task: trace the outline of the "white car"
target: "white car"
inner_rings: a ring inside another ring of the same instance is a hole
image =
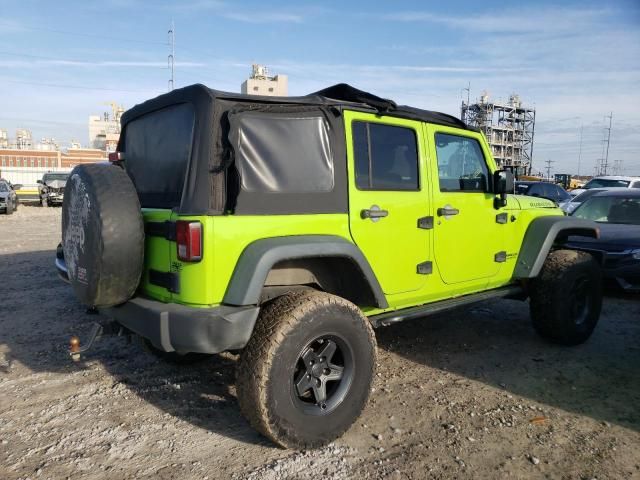
[[[596,177],[590,180],[581,188],[575,189],[569,192],[574,197],[582,193],[586,190],[594,188],[640,188],[640,177],[628,176],[599,176],[601,177]]]

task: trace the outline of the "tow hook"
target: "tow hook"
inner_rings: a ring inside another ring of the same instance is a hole
[[[118,336],[127,335],[131,333],[115,321],[104,323],[93,322],[92,326],[85,344],[81,345],[80,337],[74,335],[70,339],[68,352],[74,362],[80,361],[81,355],[92,347],[95,341],[106,335],[114,335]]]

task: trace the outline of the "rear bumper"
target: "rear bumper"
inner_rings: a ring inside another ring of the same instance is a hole
[[[157,348],[167,352],[192,353],[215,353],[243,348],[251,336],[259,311],[258,306],[244,306],[240,307],[224,305],[211,308],[199,308],[178,304],[162,302],[139,296],[133,298],[121,305],[115,307],[100,309],[100,312],[113,319],[131,331],[149,340]],[[62,249],[59,244],[56,254],[55,265],[61,279],[69,283],[67,270]]]
[[[260,309],[254,306],[236,307],[224,305],[212,308],[196,308],[178,304],[165,303],[142,297],[135,297],[120,306],[102,309],[101,312],[114,319],[126,328],[147,339],[158,349],[168,352],[188,353],[192,352],[205,353],[217,353],[228,350],[240,349],[246,345],[252,332]]]

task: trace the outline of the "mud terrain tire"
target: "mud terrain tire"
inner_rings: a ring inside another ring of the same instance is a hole
[[[530,295],[530,312],[534,328],[544,338],[555,343],[572,346],[583,343],[590,337],[599,319],[602,303],[602,275],[601,268],[593,257],[587,253],[570,250],[557,250],[549,254],[538,277],[531,282]]]
[[[300,291],[289,293],[274,299],[263,307],[252,336],[242,353],[237,368],[237,395],[241,410],[254,428],[280,446],[290,448],[306,448],[324,445],[342,435],[360,415],[368,399],[376,362],[376,342],[370,323],[356,306],[342,298],[319,291]],[[321,389],[325,395],[322,401]]]
[[[92,307],[108,307],[123,303],[133,295],[140,281],[144,257],[144,227],[138,197],[134,186],[125,171],[117,166],[106,164],[79,165],[73,169],[66,184],[62,212],[62,243],[69,279],[80,302]]]

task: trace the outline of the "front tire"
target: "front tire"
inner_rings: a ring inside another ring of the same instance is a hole
[[[549,254],[538,277],[531,282],[530,295],[530,311],[534,328],[542,337],[555,343],[572,346],[585,342],[593,332],[599,319],[602,303],[602,274],[600,266],[592,256],[584,252],[569,250],[557,250]]]
[[[288,448],[306,448],[324,445],[342,435],[360,415],[368,399],[376,362],[376,342],[370,323],[356,306],[342,298],[319,291],[301,291],[288,293],[264,305],[252,336],[239,359],[237,371],[237,395],[241,410],[254,428],[280,446]]]

